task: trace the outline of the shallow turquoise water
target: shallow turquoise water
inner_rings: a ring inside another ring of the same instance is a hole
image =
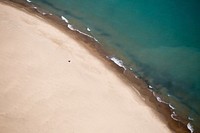
[[[87,32],[86,27],[89,27],[91,30],[90,34],[97,38],[102,45],[113,51],[116,56],[124,60],[124,63],[140,76],[146,80],[152,86],[154,91],[166,101],[171,103],[176,109],[176,113],[193,119],[191,123],[195,124],[197,128],[200,121],[200,42],[200,1],[196,0],[114,0],[100,0],[96,1],[90,0],[61,0],[57,1],[53,0],[33,0],[33,2],[50,11],[56,14],[65,16],[74,27],[82,31]]]

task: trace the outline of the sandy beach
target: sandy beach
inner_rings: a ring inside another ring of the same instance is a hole
[[[166,133],[171,132],[165,123],[154,113],[150,107],[146,105],[140,96],[135,92],[133,87],[127,84],[122,80],[112,71],[98,58],[93,55],[76,41],[63,32],[51,25],[47,23],[41,18],[29,14],[25,12],[1,3],[0,6],[0,92],[0,132],[3,133],[89,133]]]

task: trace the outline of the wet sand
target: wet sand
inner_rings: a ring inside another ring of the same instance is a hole
[[[75,133],[136,133],[164,133],[171,132],[167,126],[145,103],[132,85],[127,84],[113,71],[108,68],[103,61],[93,55],[77,41],[48,23],[41,18],[29,14],[25,12],[0,3],[0,74],[0,131],[4,133],[45,133],[56,133],[60,132]]]

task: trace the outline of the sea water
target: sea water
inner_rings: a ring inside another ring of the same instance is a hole
[[[32,2],[49,11],[57,15],[63,16],[63,20],[69,21],[71,28],[79,29],[81,32],[86,33],[96,38],[98,42],[109,50],[112,51],[113,57],[119,58],[126,66],[149,84],[149,89],[153,90],[158,97],[157,99],[169,103],[170,107],[174,110],[174,114],[178,114],[188,118],[190,122],[187,127],[192,129],[192,125],[199,129],[200,125],[200,45],[200,0],[83,0],[32,0]]]

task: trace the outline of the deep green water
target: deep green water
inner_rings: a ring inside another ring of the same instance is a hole
[[[200,0],[95,0],[57,0],[33,0],[33,2],[55,14],[65,16],[74,27],[84,32],[88,32],[85,27],[89,27],[91,30],[90,34],[94,36],[103,45],[110,50],[119,58],[123,60],[127,67],[132,68],[135,73],[136,73],[148,82],[152,86],[154,91],[165,101],[171,103],[171,105],[175,107],[175,112],[187,118],[190,117],[192,124],[199,128],[200,122],[200,42]]]

